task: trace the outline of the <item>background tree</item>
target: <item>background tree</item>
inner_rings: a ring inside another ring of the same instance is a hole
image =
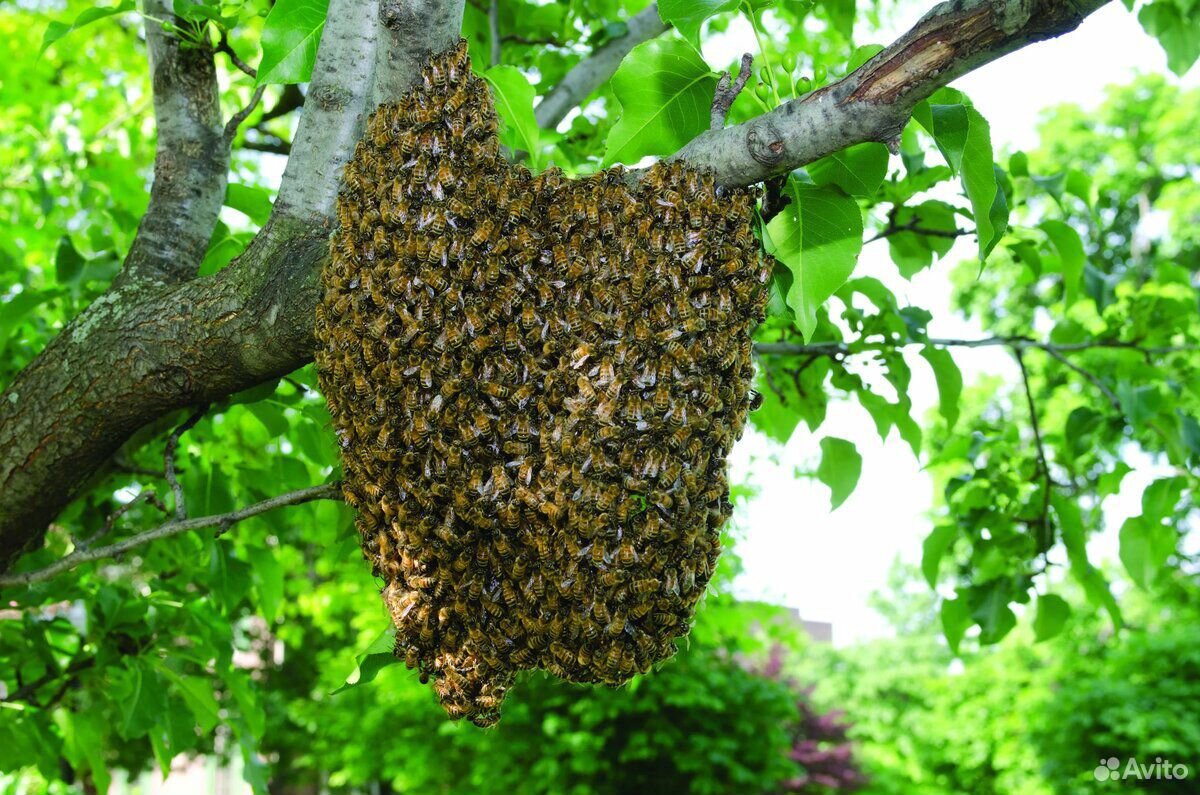
[[[995,163],[987,122],[949,82],[982,64],[1076,27],[1102,0],[977,0],[936,6],[891,46],[854,46],[854,22],[881,12],[843,0],[797,3],[455,2],[128,0],[105,6],[74,0],[0,9],[0,32],[22,56],[0,62],[0,151],[6,175],[0,204],[11,232],[0,241],[0,586],[4,593],[0,768],[103,792],[111,774],[200,752],[239,757],[250,783],[318,780],[336,765],[348,787],[400,774],[322,752],[313,728],[340,719],[350,735],[386,688],[362,688],[322,703],[387,623],[338,494],[336,453],[310,365],[312,318],[340,171],[371,108],[403,91],[426,55],[465,35],[475,64],[501,100],[505,143],[536,169],[552,162],[577,175],[649,157],[682,157],[730,186],[764,182],[762,243],[779,261],[757,347],[764,404],[753,425],[784,442],[800,422],[819,428],[830,400],[858,401],[883,437],[894,429],[938,475],[945,495],[921,567],[931,584],[946,578],[937,613],[951,648],[1000,640],[1030,602],[1030,630],[1047,637],[1078,621],[1126,623],[1106,576],[1089,561],[1086,540],[1103,528],[1103,505],[1135,463],[1150,460],[1156,473],[1139,514],[1120,528],[1121,560],[1137,588],[1155,594],[1193,571],[1182,537],[1193,518],[1199,438],[1196,169],[1196,98],[1150,80],[1114,96],[1098,120],[1064,110],[1041,151]],[[887,246],[902,277],[932,266],[964,235],[975,236],[982,259],[955,272],[959,308],[987,330],[975,340],[931,337],[931,315],[853,268],[864,243]],[[752,81],[727,110],[712,107],[719,76],[694,45],[718,35],[740,15],[758,37]],[[1158,0],[1138,6],[1141,23],[1160,37],[1176,72],[1187,70],[1200,47],[1195,3]],[[708,655],[680,660],[680,688],[707,677],[775,702],[767,685],[727,661],[727,644],[710,642]],[[1011,352],[1019,378],[966,390],[954,359],[986,345]],[[842,500],[857,481],[859,455],[848,441],[827,437],[818,474]],[[739,786],[747,769],[766,787],[797,772],[766,752],[750,766],[712,767],[712,786]],[[908,390],[912,365],[932,367],[940,392],[938,419],[913,418]],[[762,616],[712,600],[701,615],[748,638]],[[562,693],[546,682],[529,688],[552,704]],[[1058,570],[1067,569],[1084,597],[1073,596]],[[940,665],[951,651],[930,647]]]

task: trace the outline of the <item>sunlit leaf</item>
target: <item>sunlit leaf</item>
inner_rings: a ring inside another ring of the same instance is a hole
[[[817,478],[831,489],[831,510],[836,510],[854,490],[861,474],[862,459],[853,443],[843,439],[831,436],[823,438],[820,444],[822,455],[817,471]]]
[[[611,80],[612,90],[621,107],[619,118],[608,134],[603,162],[606,166],[618,162],[635,163],[646,155],[670,155],[708,127],[716,77],[698,52],[682,39],[663,37],[636,46],[625,58]]]
[[[307,82],[311,76],[328,9],[328,0],[278,0],[271,9],[264,24],[261,41],[263,55],[258,69],[257,85],[298,83]]]
[[[788,190],[793,201],[767,225],[767,250],[792,272],[793,281],[786,298],[796,317],[797,326],[806,339],[811,338],[816,326],[818,308],[851,276],[862,247],[862,217],[857,203],[838,189],[817,187],[800,183],[794,179],[789,181]]]

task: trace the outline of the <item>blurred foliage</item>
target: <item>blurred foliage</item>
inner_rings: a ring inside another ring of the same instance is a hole
[[[264,514],[223,533],[179,535],[2,595],[0,655],[0,789],[18,792],[103,792],[114,771],[169,770],[173,760],[202,754],[237,762],[254,790],[547,793],[828,791],[860,784],[842,738],[857,741],[874,793],[1083,793],[1101,756],[1182,756],[1198,747],[1195,562],[1184,535],[1194,524],[1200,410],[1198,278],[1200,267],[1200,95],[1155,76],[1113,91],[1097,113],[1066,106],[1048,116],[1037,151],[996,156],[987,122],[961,92],[943,89],[918,108],[893,157],[881,143],[850,147],[767,186],[762,241],[779,259],[761,346],[759,432],[785,443],[801,422],[816,431],[834,399],[859,403],[882,438],[896,431],[935,476],[940,493],[923,552],[921,589],[902,571],[882,603],[903,637],[842,651],[802,645],[782,611],[728,596],[737,561],[728,553],[680,656],[623,690],[583,689],[532,675],[513,691],[502,727],[490,733],[444,721],[428,691],[399,666],[333,696],[388,623],[344,506],[325,501]],[[114,277],[146,206],[155,139],[142,19],[130,1],[25,0],[0,7],[0,34],[18,56],[0,60],[0,214],[0,384],[6,385]],[[711,92],[715,71],[734,66],[705,59],[735,34],[757,41],[756,75],[728,119],[736,124],[841,77],[879,50],[854,38],[893,9],[854,0],[661,3],[680,30],[634,49],[619,72],[555,130],[530,129],[532,105],[595,47],[620,34],[645,1],[499,2],[500,62],[487,73],[505,100],[505,135],[528,150],[532,167],[552,163],[575,175],[672,151],[707,122],[681,113],[679,126],[634,124],[642,114]],[[190,46],[213,47],[222,35],[269,89],[236,138],[230,193],[200,274],[225,268],[266,220],[282,161],[260,149],[287,151],[325,4],[290,0],[176,0],[171,32]],[[191,515],[214,514],[338,477],[336,449],[310,367],[212,405],[182,438],[178,461]],[[43,548],[25,555],[18,570],[39,569],[85,543],[121,539],[165,520],[148,493],[169,503],[162,444],[183,413],[139,431],[55,523]],[[1021,366],[966,385],[956,361],[976,354],[973,342],[938,338],[939,319],[905,299],[909,281],[948,258],[957,238],[975,235],[975,246],[952,273],[956,308],[993,348],[1020,355]],[[1194,37],[1169,23],[1200,9],[1182,0],[1142,3],[1139,19],[1162,39],[1177,72],[1194,61]],[[1141,510],[1118,531],[1123,572],[1099,569],[1088,550],[1114,497],[1135,501],[1142,484]],[[840,505],[857,483],[862,458],[849,440],[828,436],[817,473]],[[463,29],[482,72],[492,50],[486,3],[467,2]],[[226,114],[244,106],[256,81],[216,54]],[[937,415],[913,415],[914,370],[937,381]],[[886,270],[858,261],[865,244],[890,251]],[[778,648],[787,650],[785,672],[762,667]],[[815,703],[796,683],[821,681]],[[846,711],[849,727],[824,710]]]
[[[1155,600],[1137,593],[1124,603],[1132,627],[1114,635],[1094,613],[1051,640],[1037,643],[1030,628],[1022,627],[1003,645],[965,649],[959,664],[952,664],[953,655],[938,637],[925,605],[909,603],[910,610],[891,616],[904,634],[897,639],[874,641],[846,649],[812,648],[790,666],[800,677],[821,677],[815,701],[844,709],[855,721],[849,733],[870,783],[862,792],[874,795],[948,795],[965,792],[992,795],[1082,795],[1098,791],[1093,771],[1101,759],[1118,758],[1122,771],[1131,757],[1148,766],[1159,760],[1188,766],[1188,780],[1151,779],[1121,783],[1147,793],[1181,794],[1195,791],[1196,751],[1200,729],[1200,634],[1196,622],[1200,591],[1193,578],[1175,577]],[[1087,602],[1081,589],[1067,586],[1067,600],[1079,609]],[[895,585],[912,582],[899,571]],[[880,600],[895,604],[891,593],[883,593]]]

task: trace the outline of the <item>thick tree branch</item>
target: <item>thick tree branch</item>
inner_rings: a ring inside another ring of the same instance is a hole
[[[173,536],[192,530],[217,527],[221,533],[233,525],[246,519],[279,508],[319,500],[342,500],[341,484],[329,483],[283,494],[228,513],[189,519],[176,519],[104,547],[77,550],[44,568],[13,575],[0,575],[0,588],[27,585],[43,581],[88,562],[115,557],[156,540]]]
[[[416,78],[429,55],[449,48],[459,40],[465,0],[379,0],[379,25],[380,45],[377,50],[372,110],[378,104],[397,100],[406,92]]]
[[[789,171],[853,144],[869,141],[889,142],[900,134],[916,104],[961,75],[1027,45],[1068,32],[1109,0],[951,0],[934,7],[913,29],[847,77],[745,123],[726,129],[702,133],[672,157],[715,172],[720,183],[731,186],[752,184]]]
[[[635,46],[658,36],[670,28],[660,18],[656,4],[652,4],[628,21],[626,34],[605,43],[573,68],[541,101],[535,109],[535,116],[538,126],[544,129],[554,129],[572,109],[579,105],[613,75],[622,60]]]
[[[275,206],[275,212],[328,229],[331,223],[342,169],[352,153],[370,108],[369,99],[377,41],[376,15],[378,6],[375,0],[332,0],[318,51],[318,58]]]
[[[194,275],[204,255],[224,199],[229,161],[229,147],[225,136],[212,50],[202,47],[188,47],[150,18],[173,19],[170,0],[144,0],[146,35],[152,79],[157,139],[153,182],[149,206],[114,287],[150,281],[178,282]]]

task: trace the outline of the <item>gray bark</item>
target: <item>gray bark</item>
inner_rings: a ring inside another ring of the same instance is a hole
[[[114,287],[148,281],[177,282],[195,275],[207,247],[224,199],[229,161],[229,148],[224,133],[213,52],[205,48],[184,48],[178,38],[163,31],[160,23],[146,19],[146,36],[152,82],[157,136],[153,183],[148,208]],[[145,14],[161,19],[173,19],[171,0],[144,0]]]
[[[326,23],[318,50],[318,67],[314,72],[275,206],[275,212],[325,225],[332,219],[341,173],[363,128],[367,114],[377,37],[376,16],[379,8],[376,0],[331,0]]]
[[[42,540],[46,525],[126,439],[140,427],[182,407],[219,398],[310,362],[318,269],[327,255],[328,215],[337,175],[307,158],[348,156],[349,138],[342,129],[312,143],[306,155],[294,154],[275,213],[244,255],[219,274],[176,285],[138,285],[109,292],[81,315],[18,377],[0,401],[0,569]],[[677,155],[698,166],[712,169],[723,184],[748,184],[788,171],[853,143],[891,138],[903,127],[914,104],[955,77],[1025,45],[1071,30],[1104,0],[961,0],[939,5],[910,32],[844,80],[747,123],[702,135]],[[417,30],[395,0],[381,0],[381,48],[397,51],[377,59],[374,96],[385,99],[400,95],[428,53],[454,42],[460,26],[461,0],[418,0],[431,14]],[[323,43],[316,71],[321,75],[337,54]],[[323,117],[306,106],[307,123]]]
[[[377,50],[372,107],[397,99],[404,94],[419,74],[424,63],[431,54],[447,49],[459,40],[465,0],[379,0],[380,45]]]

